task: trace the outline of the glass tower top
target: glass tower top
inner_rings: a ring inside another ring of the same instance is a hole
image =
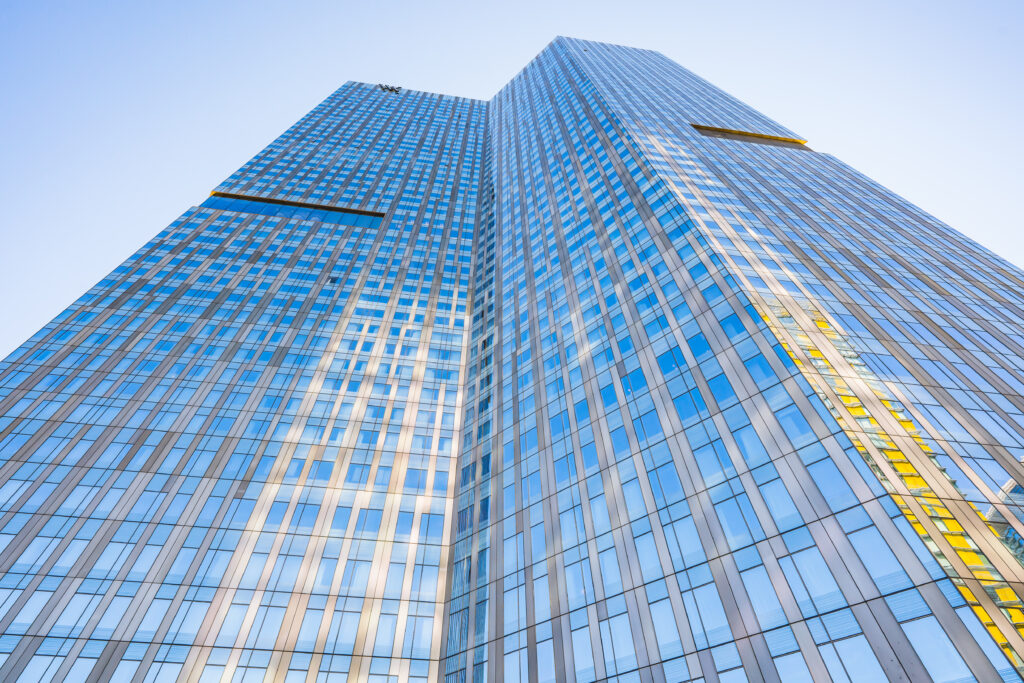
[[[573,682],[1021,680],[1024,665],[1024,272],[658,53],[559,37],[488,102],[359,83],[345,84],[0,363],[0,680],[185,681]]]

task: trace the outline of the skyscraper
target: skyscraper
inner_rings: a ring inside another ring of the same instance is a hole
[[[488,103],[356,82],[345,84],[0,364],[0,680],[596,681],[1019,680],[1024,671],[1024,273],[658,53],[559,37]]]

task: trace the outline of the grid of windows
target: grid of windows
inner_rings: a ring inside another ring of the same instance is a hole
[[[279,192],[270,199],[320,206],[293,206],[253,194],[212,198],[182,216],[7,359],[0,370],[0,545],[0,680],[34,680],[249,680],[321,672],[322,680],[435,679],[443,609],[452,480],[461,415],[468,296],[485,111],[481,102],[407,92],[396,98],[349,83],[299,124],[308,137],[289,141],[286,157],[318,158],[320,137],[335,139],[333,166],[302,166],[323,189],[337,173],[369,173],[376,163],[344,152],[376,144],[387,133],[397,206],[369,191],[365,199],[389,207],[384,217],[349,211],[353,199]],[[398,119],[390,129],[345,133],[347,125],[372,115]],[[345,111],[345,117],[320,116],[325,107]]]
[[[1021,671],[1020,454],[1016,449],[1024,429],[1018,394],[1022,274],[833,159],[800,145],[756,136],[799,138],[655,53],[559,38],[494,98],[489,112],[494,198],[478,242],[495,242],[494,305],[474,318],[490,352],[476,363],[489,388],[465,419],[486,429],[463,431],[445,667],[447,681],[746,680],[1017,680]],[[695,125],[753,135],[705,135]]]
[[[488,103],[357,83],[345,84],[0,364],[0,680],[51,680],[558,681],[1021,680],[1024,643],[1024,273],[655,52],[559,38]]]

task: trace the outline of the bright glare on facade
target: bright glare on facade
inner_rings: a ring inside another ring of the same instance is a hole
[[[1024,662],[1024,272],[658,53],[559,37],[489,102],[352,82],[344,85],[0,363],[0,680],[501,682],[1020,681]]]

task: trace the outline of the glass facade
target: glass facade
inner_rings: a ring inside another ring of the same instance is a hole
[[[0,680],[576,682],[1022,680],[1024,644],[1024,273],[658,53],[559,37],[489,102],[355,83],[341,87],[0,364]]]

